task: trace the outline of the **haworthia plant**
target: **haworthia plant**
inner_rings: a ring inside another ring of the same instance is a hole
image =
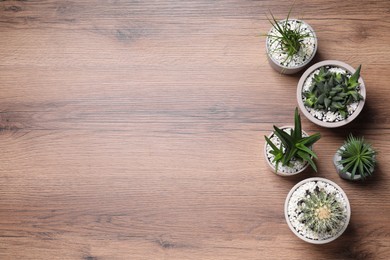
[[[354,74],[350,78],[346,74],[331,72],[327,67],[321,67],[318,74],[315,74],[313,78],[312,84],[309,89],[309,91],[305,91],[303,94],[306,99],[304,103],[307,107],[313,108],[317,110],[322,110],[334,112],[339,112],[343,118],[348,118],[348,111],[347,106],[352,103],[362,100],[363,98],[359,91],[359,84],[358,80],[360,76],[361,65],[359,65]]]

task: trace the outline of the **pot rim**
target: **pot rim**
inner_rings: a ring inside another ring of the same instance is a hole
[[[307,109],[303,102],[302,95],[302,90],[305,82],[308,77],[316,70],[322,67],[327,66],[332,66],[341,68],[346,70],[352,74],[356,71],[352,66],[344,62],[337,60],[326,60],[317,63],[308,68],[302,75],[298,83],[297,88],[297,99],[298,105],[302,113],[312,122],[317,125],[328,128],[334,128],[343,126],[351,122],[359,115],[363,108],[366,100],[366,91],[365,84],[361,75],[358,80],[360,84],[360,93],[363,97],[363,100],[360,100],[358,105],[356,109],[353,114],[349,116],[345,119],[341,121],[335,122],[326,122],[318,119],[311,115]]]

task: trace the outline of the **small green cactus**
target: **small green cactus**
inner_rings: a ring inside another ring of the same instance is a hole
[[[345,213],[341,205],[336,198],[334,194],[325,192],[326,191],[318,187],[311,193],[307,192],[307,196],[300,203],[300,209],[302,213],[302,217],[300,221],[303,224],[311,230],[317,233],[324,233],[329,232],[333,230],[338,230],[343,223],[342,219],[345,219]]]
[[[309,107],[319,110],[324,110],[334,112],[339,112],[342,117],[347,118],[348,114],[347,106],[352,103],[362,100],[363,98],[359,91],[359,84],[358,80],[360,76],[361,65],[360,65],[351,77],[347,77],[345,74],[330,72],[328,68],[324,67],[321,67],[319,73],[314,76],[312,84],[309,90],[303,93],[306,98],[304,104]]]

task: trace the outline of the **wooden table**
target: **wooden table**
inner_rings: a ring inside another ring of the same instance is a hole
[[[270,132],[273,124],[280,126],[292,123],[294,110],[297,105],[295,94],[299,76],[285,76],[273,71],[266,60],[264,34],[271,27],[265,16],[269,9],[279,18],[286,17],[291,5],[288,1],[210,0],[113,1],[82,0],[74,1],[20,1],[0,1],[0,137],[1,143],[0,172],[0,259],[301,259],[390,259],[390,156],[390,72],[390,1],[329,0],[297,1],[292,15],[302,17],[316,30],[319,41],[319,52],[315,60],[338,59],[356,67],[362,63],[362,75],[367,86],[368,97],[365,109],[356,121],[346,127],[335,129],[319,128],[303,117],[303,128],[310,133],[321,131],[322,139],[314,146],[319,157],[317,174],[310,171],[293,178],[278,177],[269,170],[263,157],[264,135]],[[321,246],[307,244],[293,235],[284,219],[283,204],[288,192],[297,182],[311,176],[320,176],[334,181],[344,189],[351,201],[352,217],[346,233],[333,243]],[[341,180],[335,172],[331,158],[349,132],[363,136],[379,150],[378,165],[374,178],[364,183],[353,183]]]

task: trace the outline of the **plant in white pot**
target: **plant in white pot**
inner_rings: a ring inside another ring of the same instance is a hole
[[[297,91],[297,97],[298,105],[303,114],[311,121],[316,124],[321,126],[330,128],[339,127],[349,123],[357,117],[363,108],[366,97],[366,92],[363,80],[360,76],[361,65],[356,70],[344,62],[332,60],[327,60],[315,64],[306,70],[299,80]]]
[[[333,162],[340,177],[349,180],[363,180],[372,175],[374,171],[376,163],[376,152],[372,146],[365,141],[363,137],[359,138],[355,137],[351,134],[344,143],[337,151],[333,158]]]
[[[302,20],[290,18],[291,9],[286,19],[277,21],[271,12],[271,19],[268,19],[272,26],[272,27],[266,36],[266,47],[268,60],[272,68],[283,74],[293,74],[298,72],[308,65],[315,55],[317,50],[317,40],[316,35],[312,27],[303,21]]]
[[[327,179],[315,177],[306,179],[295,185],[290,191],[285,202],[285,217],[288,225],[294,234],[304,241],[315,244],[324,244],[332,241],[339,237],[346,229],[349,223],[351,212],[349,201],[344,191],[335,183]]]
[[[288,126],[279,128],[274,125],[274,131],[269,136],[265,136],[266,142],[264,148],[264,152],[265,158],[270,168],[276,172],[276,174],[283,176],[288,176],[297,174],[305,170],[310,164],[316,172],[317,168],[312,158],[317,158],[316,154],[312,151],[312,145],[320,139],[320,134],[316,133],[310,136],[301,129],[301,118],[296,107],[294,118],[294,127]]]

